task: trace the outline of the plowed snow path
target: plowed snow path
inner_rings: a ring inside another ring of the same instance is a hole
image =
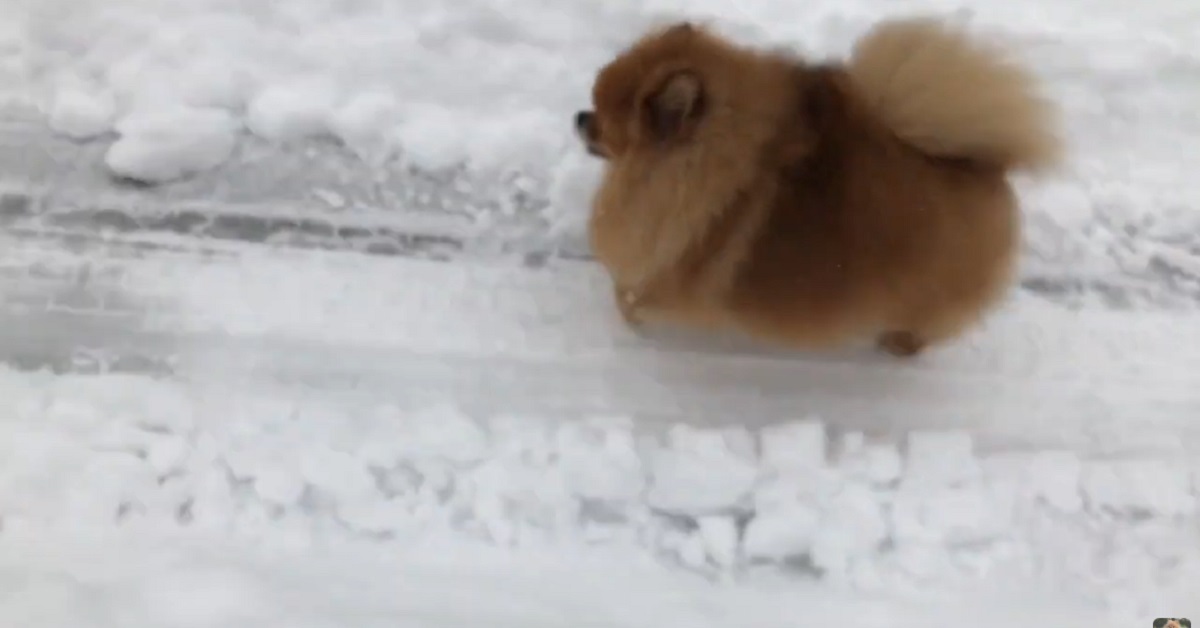
[[[5,327],[33,334],[2,339],[10,353],[58,344],[92,348],[95,356],[139,353],[175,373],[161,382],[142,375],[55,376],[7,371],[0,378],[0,392],[10,405],[3,418],[3,519],[10,552],[25,542],[83,534],[119,539],[128,534],[218,540],[216,552],[248,542],[275,548],[274,560],[329,543],[377,543],[388,552],[449,538],[546,552],[569,564],[592,551],[655,555],[703,573],[753,578],[769,565],[818,579],[802,591],[837,589],[907,596],[931,585],[936,595],[985,594],[1024,605],[1038,589],[1063,603],[1141,618],[1191,602],[1200,551],[1200,468],[1189,454],[1200,441],[1200,321],[1188,315],[1070,311],[1033,300],[1016,301],[970,339],[907,365],[866,353],[811,356],[764,351],[738,339],[638,337],[616,323],[603,275],[591,265],[559,263],[541,268],[372,258],[358,254],[230,251],[203,258],[192,252],[47,251],[26,240],[3,243],[7,285],[24,291],[7,305]],[[256,602],[234,603],[222,618],[254,616]],[[198,625],[156,616],[157,625]],[[772,615],[760,625],[793,625]]]
[[[467,407],[486,408],[498,403],[514,411],[641,414],[659,419],[761,425],[815,413],[853,429],[903,430],[915,427],[964,428],[983,436],[1103,450],[1161,446],[1161,433],[1195,444],[1200,429],[1200,318],[1189,313],[1074,310],[1019,296],[972,336],[911,363],[887,360],[868,351],[813,355],[766,350],[739,338],[706,339],[679,332],[653,332],[641,337],[617,323],[604,274],[592,264],[562,262],[536,269],[508,264],[456,263],[382,259],[353,254],[229,252],[203,260],[189,252],[160,252],[143,260],[114,253],[46,251],[31,243],[5,243],[10,295],[25,291],[24,309],[89,319],[125,320],[125,341],[153,354],[152,339],[167,339],[176,371],[219,362],[221,371],[265,369],[276,373],[371,373],[391,391],[411,385],[405,396],[458,400]],[[22,337],[49,337],[70,327],[38,316]],[[37,256],[42,286],[29,279],[29,256]],[[328,361],[328,348],[337,347],[339,360]]]

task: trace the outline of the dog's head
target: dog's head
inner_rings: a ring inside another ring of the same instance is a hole
[[[1186,618],[1159,618],[1154,621],[1153,626],[1155,628],[1191,628],[1191,621]]]
[[[797,146],[787,150],[806,151],[813,132],[837,103],[825,74],[781,53],[759,52],[739,46],[701,26],[684,22],[648,34],[601,69],[592,88],[593,109],[575,114],[575,130],[591,154],[607,160],[618,160],[634,155],[656,160],[685,150],[690,157],[704,157],[720,163],[724,176],[737,178],[727,170],[739,161],[749,169],[759,149],[783,135]]]
[[[681,23],[646,36],[603,68],[594,83],[592,95],[594,109],[576,113],[574,128],[590,153],[604,159],[617,159],[632,150],[648,146],[667,147],[688,141],[703,122],[708,109],[710,95],[703,65],[706,50],[716,43],[710,35],[690,23]]]

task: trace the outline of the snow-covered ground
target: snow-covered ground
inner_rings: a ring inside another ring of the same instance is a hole
[[[1200,394],[1200,57],[1195,2],[883,0],[748,1],[336,0],[0,0],[0,450],[0,618],[12,626],[141,628],[558,626],[744,628],[842,624],[897,627],[968,621],[973,625],[1147,625],[1154,617],[1200,615]],[[996,319],[961,343],[905,365],[860,352],[805,356],[768,351],[740,339],[630,333],[616,321],[602,275],[581,246],[580,229],[597,166],[573,143],[569,119],[586,102],[594,69],[649,24],[683,16],[710,18],[741,39],[836,55],[876,19],[917,9],[959,14],[984,36],[1010,39],[1046,80],[1068,115],[1073,161],[1051,180],[1022,183],[1030,217],[1022,287]]]

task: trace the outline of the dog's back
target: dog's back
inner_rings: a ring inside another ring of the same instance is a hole
[[[1011,279],[1020,236],[1018,206],[1006,177],[1013,168],[1038,169],[1054,164],[1058,149],[1049,108],[1034,94],[1031,79],[997,55],[933,20],[908,20],[885,23],[862,40],[847,65],[808,68],[804,112],[784,134],[815,134],[815,146],[796,163],[784,153],[774,168],[782,174],[776,201],[731,296],[731,305],[752,330],[807,346],[831,345],[863,332],[878,333],[881,346],[896,354],[914,354],[928,344],[953,337],[978,319],[1001,295]]]

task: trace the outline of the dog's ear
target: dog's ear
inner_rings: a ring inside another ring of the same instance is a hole
[[[653,135],[660,140],[672,139],[690,130],[704,112],[705,102],[704,87],[700,78],[696,73],[684,69],[668,75],[646,99],[644,105],[647,123]]]
[[[665,29],[664,35],[672,36],[689,36],[695,33],[697,29],[691,22],[685,21],[678,22]]]

